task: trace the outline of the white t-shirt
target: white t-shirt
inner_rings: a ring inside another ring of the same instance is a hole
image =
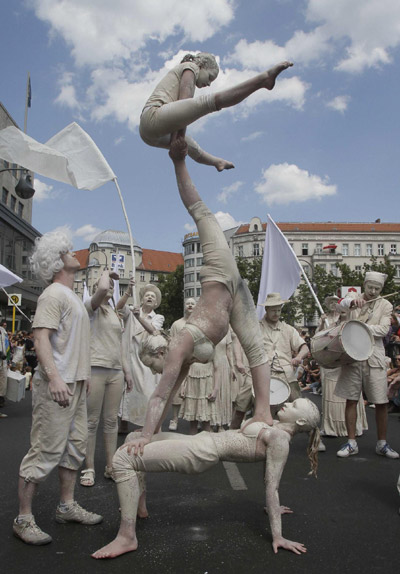
[[[91,360],[91,366],[103,367],[122,370],[122,324],[115,311],[110,305],[101,305],[94,311],[91,306],[91,298],[84,303],[90,318],[91,336],[90,348]],[[122,310],[122,316],[126,315],[129,311],[126,306]]]
[[[82,302],[79,298],[71,289],[64,285],[56,282],[47,287],[39,298],[32,328],[47,328],[55,331],[49,339],[53,350],[53,358],[58,371],[64,382],[69,383],[88,379],[90,375],[90,328],[88,315]],[[39,363],[39,370],[43,379],[49,379]]]

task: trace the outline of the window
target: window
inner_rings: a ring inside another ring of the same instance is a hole
[[[196,289],[197,297],[199,297],[201,296],[201,287],[199,287]]]
[[[302,243],[302,255],[308,255],[308,243]]]
[[[355,267],[355,271],[357,272],[361,272],[362,268],[360,265],[356,265]]]
[[[242,257],[244,256],[244,252],[243,245],[239,245],[237,248],[237,255],[238,257]]]
[[[201,253],[202,251],[200,242],[198,242],[197,245],[197,253]]]
[[[187,273],[186,275],[185,273],[184,281],[185,283],[190,282],[194,282],[194,273]]]
[[[190,289],[185,289],[185,298],[194,297],[194,289],[192,288],[188,288]]]
[[[361,244],[357,243],[355,244],[354,245],[354,256],[360,256],[361,254]]]
[[[335,276],[339,275],[338,274],[338,270],[336,264],[331,264],[331,273]]]
[[[11,202],[10,206],[13,212],[14,210],[15,212],[16,204],[16,198],[13,196],[11,196]]]
[[[253,256],[259,256],[260,254],[260,250],[259,243],[254,243],[253,246]]]
[[[342,255],[344,256],[348,256],[349,254],[349,245],[348,243],[344,243],[343,245],[342,243]]]
[[[315,248],[315,252],[318,253],[322,253],[322,243],[317,243]]]
[[[3,202],[6,206],[8,202],[9,191],[5,188],[3,186],[2,191],[2,204]]]
[[[144,282],[145,280],[145,273],[144,271],[140,271],[140,282]]]
[[[192,267],[194,267],[194,262],[195,262],[194,258],[189,259],[185,260],[185,268]]]
[[[396,265],[395,268],[396,266],[396,278],[400,278],[400,265]]]
[[[373,254],[373,245],[371,244],[366,244],[366,256],[372,256]]]
[[[23,216],[23,212],[24,206],[21,202],[18,202],[18,216],[21,217]]]
[[[202,266],[203,264],[203,259],[202,257],[198,257],[196,260],[196,265],[198,266]]]
[[[395,255],[397,254],[397,244],[391,244],[390,249],[390,254]]]
[[[194,243],[190,243],[185,246],[185,255],[187,255],[195,252],[195,245]]]
[[[255,224],[253,229],[254,231],[258,231],[258,226],[259,225]]]
[[[125,276],[125,270],[123,269],[119,269],[118,272],[120,278],[124,278]]]
[[[153,271],[152,270],[150,277],[150,281],[157,281],[157,276],[155,272]]]
[[[378,244],[378,256],[383,256],[384,254],[384,244]]]
[[[198,271],[196,274],[196,281],[200,281],[200,274]]]

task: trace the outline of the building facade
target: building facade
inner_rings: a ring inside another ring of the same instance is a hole
[[[16,164],[12,164],[0,159],[0,263],[23,279],[23,282],[6,288],[7,293],[21,295],[21,309],[28,317],[32,317],[35,311],[37,299],[44,287],[33,277],[29,267],[29,256],[33,248],[35,239],[41,235],[31,224],[32,220],[32,199],[22,199],[15,193],[15,188],[21,175],[21,171],[9,170],[9,168],[20,168]],[[11,329],[13,311],[4,292],[0,289],[0,307],[1,321],[7,321],[7,328]],[[0,130],[9,126],[18,127],[3,105],[0,102]],[[30,330],[30,322],[21,315],[16,313],[15,330]]]
[[[83,297],[84,283],[87,287],[90,296],[93,291],[93,285],[100,278],[105,266],[116,269],[120,277],[119,282],[121,296],[125,291],[133,272],[132,257],[128,232],[107,230],[97,235],[93,240],[88,249],[80,250],[76,252],[81,265],[80,271],[76,272],[74,289],[79,296]],[[167,274],[175,271],[178,265],[183,265],[183,257],[181,253],[166,252],[142,248],[133,240],[134,247],[136,294],[138,304],[140,288],[149,283],[157,283],[160,274]],[[133,303],[133,298],[129,298],[128,304]]]
[[[385,223],[378,220],[372,223],[350,223],[328,222],[276,223],[287,239],[307,274],[311,279],[316,265],[335,275],[339,274],[337,263],[345,263],[353,270],[361,271],[365,262],[369,263],[372,256],[377,258],[379,264],[387,255],[391,263],[396,269],[396,281],[400,284],[400,223]],[[259,217],[253,217],[250,222],[224,232],[229,246],[235,257],[252,258],[263,255],[265,242],[266,226]],[[183,242],[185,266],[185,298],[190,296],[199,297],[201,290],[199,277],[202,261],[200,245],[197,232],[186,234]]]

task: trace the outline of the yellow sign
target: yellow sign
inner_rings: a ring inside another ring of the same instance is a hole
[[[22,295],[20,294],[9,294],[8,306],[13,306],[13,302],[16,305],[20,306],[22,301]],[[11,298],[11,302],[10,300]]]

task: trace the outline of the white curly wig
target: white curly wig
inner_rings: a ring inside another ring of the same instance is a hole
[[[45,234],[41,237],[36,239],[34,249],[30,258],[30,265],[33,273],[43,281],[47,286],[51,283],[55,274],[65,267],[60,255],[65,254],[73,249],[73,245],[68,234],[62,231],[53,231]]]

